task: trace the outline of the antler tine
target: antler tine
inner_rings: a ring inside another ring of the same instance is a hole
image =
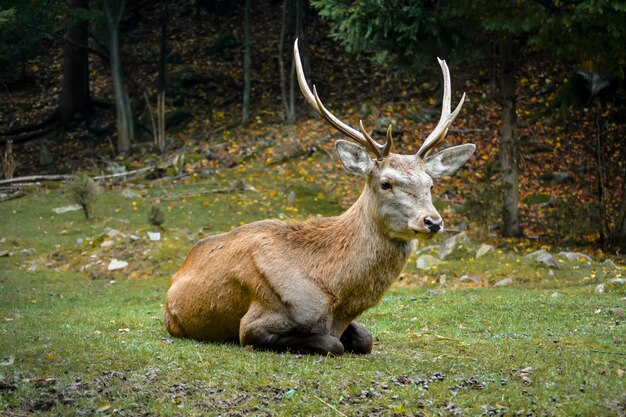
[[[303,70],[298,47],[298,40],[296,39],[294,43],[294,55],[297,77],[300,88],[307,102],[328,122],[336,129],[357,143],[363,146],[379,158],[389,155],[391,144],[391,134],[388,130],[388,140],[382,145],[373,140],[366,132],[362,125],[362,121],[360,122],[362,133],[344,123],[331,113],[322,103],[317,93],[315,85],[312,92],[308,85]]]
[[[442,105],[442,112],[439,122],[416,153],[416,155],[424,159],[432,149],[444,139],[450,126],[460,112],[466,96],[464,92],[459,104],[451,114],[451,88],[450,73],[447,65],[445,61],[438,58],[438,61],[443,73],[444,85],[444,89]]]
[[[367,132],[364,127],[362,120],[360,120],[359,123],[361,131],[363,135],[374,150],[374,154],[375,152],[379,158],[389,155],[390,150],[392,143],[392,136],[391,132],[392,126],[391,123],[387,129],[386,140],[383,144],[380,144],[371,137]]]

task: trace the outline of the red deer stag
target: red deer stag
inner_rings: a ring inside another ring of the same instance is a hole
[[[390,125],[384,145],[375,142],[360,124],[360,132],[341,122],[323,106],[314,87],[310,90],[305,79],[296,40],[294,51],[299,85],[307,101],[330,124],[353,141],[338,140],[334,147],[347,172],[366,178],[366,184],[358,200],[344,213],[336,217],[316,218],[303,222],[261,221],[239,227],[229,232],[202,240],[196,244],[171,280],[164,309],[164,324],[171,335],[215,342],[234,341],[260,349],[316,354],[369,353],[372,348],[372,336],[368,330],[353,320],[365,310],[377,304],[387,289],[399,275],[414,246],[412,241],[417,238],[428,238],[443,229],[443,221],[433,205],[431,195],[432,179],[453,174],[476,150],[473,144],[455,145],[429,157],[430,151],[443,140],[452,122],[460,111],[465,96],[451,113],[450,75],[445,61],[438,60],[443,72],[444,88],[441,119],[415,155],[390,154],[392,141]]]

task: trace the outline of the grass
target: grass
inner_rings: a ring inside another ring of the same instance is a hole
[[[621,275],[621,267],[615,270],[598,263],[563,262],[553,271],[524,258],[522,253],[502,248],[475,260],[476,245],[466,244],[447,258],[435,271],[416,272],[413,258],[406,267],[401,284],[392,288],[379,305],[359,317],[376,337],[374,352],[367,356],[320,357],[255,351],[234,345],[222,345],[170,338],[162,325],[161,311],[168,280],[196,238],[264,217],[304,217],[337,213],[357,188],[351,184],[310,186],[303,178],[319,172],[298,174],[299,166],[286,164],[264,171],[260,168],[241,169],[237,174],[260,192],[197,194],[209,188],[228,188],[233,171],[204,182],[177,187],[135,187],[142,197],[126,199],[119,190],[109,190],[99,197],[91,223],[83,220],[80,212],[55,215],[50,208],[69,204],[61,190],[43,191],[3,204],[0,219],[0,251],[10,251],[14,256],[0,257],[0,415],[72,415],[97,413],[103,415],[349,415],[516,415],[593,416],[626,414],[624,291],[594,292],[594,285]],[[158,243],[145,239],[147,211],[156,197],[166,212],[164,239]],[[122,271],[106,271],[107,261],[113,258],[126,259],[130,265]],[[111,227],[122,232],[111,247],[101,247]],[[472,287],[457,282],[464,273],[482,279]],[[503,288],[490,287],[502,278],[513,278],[513,285]],[[324,161],[315,160],[312,170],[329,171]],[[293,191],[297,199],[288,205],[285,197]]]

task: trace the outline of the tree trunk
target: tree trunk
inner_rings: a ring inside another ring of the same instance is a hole
[[[73,120],[75,115],[79,114],[86,118],[91,114],[92,108],[89,91],[88,43],[88,21],[81,21],[70,26],[67,30],[66,36],[68,40],[64,46],[64,68],[61,92],[59,99],[59,116],[63,124],[67,125]],[[89,9],[89,0],[70,0],[69,4],[72,9]]]
[[[159,69],[157,90],[158,96],[165,92],[166,87],[167,65],[167,35],[168,29],[167,25],[168,15],[168,0],[160,0],[160,13],[161,33],[160,46],[159,65]]]
[[[251,51],[251,24],[250,20],[251,6],[251,0],[245,0],[244,11],[244,45],[243,76],[244,80],[243,101],[243,105],[242,124],[248,124],[250,117],[250,94],[251,90],[250,81]]]
[[[134,127],[131,108],[130,101],[124,81],[123,69],[121,59],[121,48],[119,27],[123,13],[125,0],[104,0],[104,6],[108,27],[111,45],[110,46],[112,78],[116,108],[118,139],[117,141],[118,153],[123,154],[127,154],[134,139]]]
[[[294,37],[298,39],[300,51],[301,50],[305,49],[306,44],[304,23],[305,23],[307,0],[294,0],[295,15],[294,16],[295,25],[294,32]],[[289,105],[290,109],[289,114],[292,114],[293,118],[292,123],[295,123],[296,82],[295,67],[295,63],[292,56],[292,62],[290,76],[290,84]],[[303,67],[305,74],[308,74],[310,69],[310,61],[309,54],[305,54],[303,61]]]
[[[288,0],[283,0],[282,8],[281,27],[278,48],[278,60],[282,101],[285,109],[284,120],[287,124],[292,125],[295,123],[295,116],[294,109],[288,99],[287,88],[287,79],[285,71],[284,56],[284,49],[286,25],[288,14]]]
[[[517,131],[516,104],[515,79],[515,59],[517,52],[513,42],[509,41],[501,42],[500,49],[499,91],[502,110],[501,119],[500,162],[504,196],[502,210],[503,236],[507,237],[522,236],[520,224],[518,202],[519,197],[518,182],[519,175],[518,168],[519,157]]]

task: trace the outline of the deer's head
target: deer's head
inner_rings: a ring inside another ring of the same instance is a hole
[[[452,175],[473,153],[476,145],[466,144],[447,148],[433,155],[428,155],[444,138],[453,121],[459,113],[465,98],[465,93],[455,109],[451,113],[451,94],[449,70],[444,60],[438,60],[443,73],[444,83],[444,91],[441,117],[437,125],[414,155],[396,154],[390,152],[392,143],[391,124],[387,130],[387,137],[385,143],[381,144],[375,141],[366,131],[361,121],[359,131],[345,124],[326,109],[318,96],[314,85],[313,91],[309,88],[304,75],[296,40],[294,44],[294,55],[298,80],[302,93],[309,104],[330,124],[353,141],[338,140],[334,146],[345,169],[352,174],[367,178],[366,199],[369,212],[390,238],[408,240],[420,237],[429,237],[443,229],[443,220],[432,203],[431,191],[433,184],[432,179]]]

